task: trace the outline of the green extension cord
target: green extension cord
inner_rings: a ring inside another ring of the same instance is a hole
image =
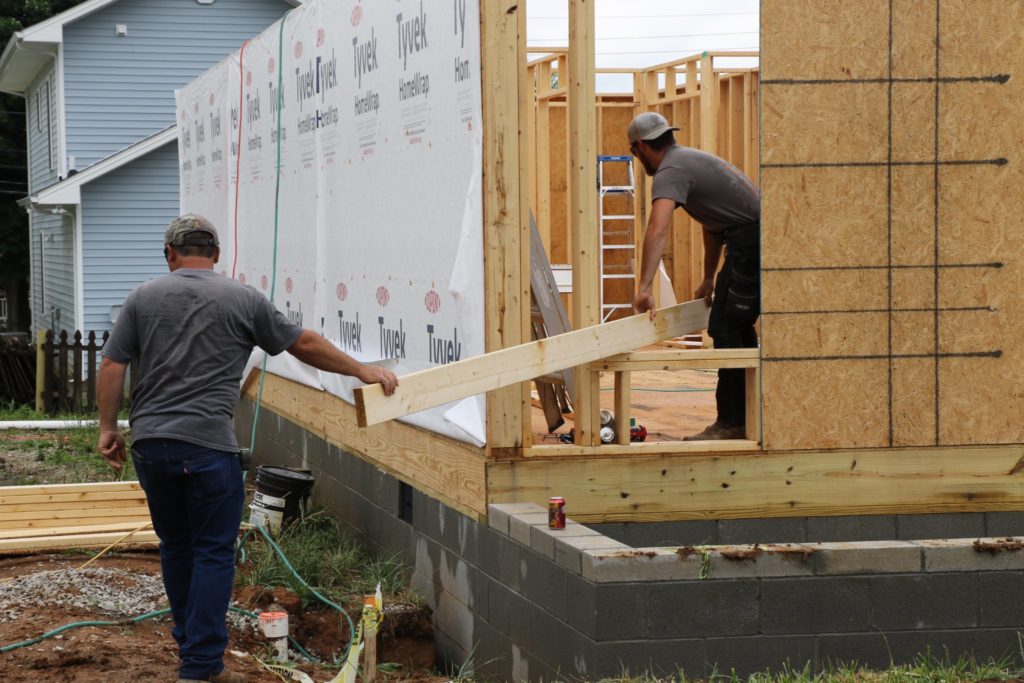
[[[276,288],[279,224],[281,149],[281,131],[283,87],[283,31],[286,19],[292,10],[288,10],[282,18],[279,27],[279,46],[277,63],[278,73],[277,106],[276,164],[275,171],[275,191],[274,222],[270,300],[273,304]],[[256,435],[267,367],[267,358],[265,354],[262,364],[251,433],[250,444],[250,453],[255,450]],[[241,148],[239,148],[239,159],[241,154]],[[243,473],[243,480],[247,474]]]

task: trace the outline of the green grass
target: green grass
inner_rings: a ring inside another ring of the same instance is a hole
[[[0,399],[0,420],[6,421],[19,420],[35,420],[48,419],[42,414],[37,412],[33,406],[25,404],[19,404],[10,399]]]
[[[596,683],[696,683],[701,680],[710,683],[974,683],[982,681],[1018,681],[1024,676],[1024,670],[1010,665],[1009,660],[997,661],[990,660],[979,662],[969,657],[950,658],[947,652],[942,657],[928,651],[916,657],[912,665],[894,665],[885,670],[874,670],[861,667],[855,664],[834,664],[815,674],[809,664],[800,668],[786,667],[774,672],[767,671],[747,676],[739,676],[734,673],[714,673],[708,678],[689,678],[683,672],[671,677],[658,677],[647,674],[632,676],[626,673],[619,677],[601,679]]]
[[[131,459],[126,459],[126,467],[123,474],[116,474],[106,463],[96,449],[99,432],[97,425],[50,430],[30,431],[30,438],[21,438],[25,431],[16,432],[12,431],[0,432],[0,449],[21,454],[31,458],[38,465],[31,467],[31,471],[6,480],[5,485],[33,485],[43,483],[81,483],[112,480],[116,478],[131,480],[136,478]]]
[[[872,670],[853,664],[841,664],[831,665],[821,672],[814,673],[810,664],[797,668],[785,666],[778,671],[767,671],[747,676],[740,676],[733,673],[713,673],[708,678],[693,678],[680,671],[675,676],[657,676],[647,673],[632,675],[627,671],[618,676],[599,679],[586,679],[592,683],[973,683],[1001,681],[1012,682],[1024,680],[1024,670],[1009,664],[1010,660],[978,662],[969,657],[950,658],[948,653],[940,657],[928,651],[916,658],[913,664],[892,666],[885,670]],[[452,672],[451,679],[454,683],[491,683],[493,679],[475,672],[476,667],[472,652],[467,661]],[[581,680],[574,678],[555,679],[556,683]],[[1024,658],[1024,644],[1019,657]]]
[[[276,541],[298,574],[326,597],[339,604],[361,602],[361,596],[373,594],[378,583],[390,602],[419,602],[405,583],[406,570],[397,556],[372,556],[365,550],[360,541],[345,533],[328,514],[321,512],[309,515],[285,528]],[[306,604],[315,599],[282,564],[273,551],[258,534],[251,534],[246,544],[247,561],[237,579],[241,585],[260,587],[282,586],[298,594]]]

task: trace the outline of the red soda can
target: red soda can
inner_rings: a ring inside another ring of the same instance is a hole
[[[565,501],[563,497],[558,496],[549,498],[549,529],[564,529],[566,525],[565,509]]]

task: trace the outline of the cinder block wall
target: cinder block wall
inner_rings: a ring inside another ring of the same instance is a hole
[[[600,532],[578,525],[555,536],[546,530],[544,513],[528,506],[493,507],[487,524],[478,523],[264,409],[261,414],[255,451],[256,463],[310,468],[318,477],[313,496],[373,547],[401,554],[413,569],[411,584],[432,611],[438,652],[441,663],[473,662],[477,670],[501,681],[595,679],[627,670],[671,674],[681,670],[694,677],[730,670],[745,674],[786,663],[822,667],[831,661],[856,661],[876,668],[910,660],[930,647],[932,653],[1022,659],[1017,634],[1024,629],[1024,604],[1012,598],[1024,591],[1024,552],[978,553],[968,543],[920,543],[886,540],[892,538],[1003,535],[1016,530],[1017,515],[973,515],[764,521],[750,520],[674,524],[608,525]],[[812,552],[761,556],[750,562],[735,562],[719,549],[682,555],[673,551],[633,550],[632,546],[758,542],[787,541],[807,544]],[[243,401],[236,422],[243,443],[251,431],[252,405]],[[842,533],[879,542],[819,544],[818,540],[843,540]],[[708,579],[698,579],[702,565],[711,571]]]

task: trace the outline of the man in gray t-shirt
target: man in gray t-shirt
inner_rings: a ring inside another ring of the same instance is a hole
[[[130,415],[133,436],[132,457],[159,538],[163,579],[175,624],[172,634],[179,646],[180,680],[244,683],[245,676],[224,669],[222,658],[227,642],[225,618],[234,579],[234,545],[240,525],[244,492],[233,423],[242,372],[255,345],[274,356],[286,350],[300,360],[322,370],[353,376],[367,383],[381,383],[386,394],[393,394],[398,379],[388,370],[356,361],[319,335],[291,323],[258,291],[212,271],[220,255],[217,231],[205,218],[189,214],[172,220],[165,236],[164,253],[170,273],[143,284],[129,294],[105,346],[99,378],[100,430],[98,449],[115,470],[123,467],[126,443],[116,424],[128,363],[138,361]]]
[[[703,298],[711,308],[708,331],[716,348],[757,347],[755,325],[759,312],[759,251],[760,199],[757,186],[733,165],[709,153],[675,144],[672,128],[662,115],[646,111],[629,124],[627,134],[632,154],[640,160],[646,172],[652,177],[652,205],[643,243],[640,283],[633,304],[635,311],[655,313],[652,288],[671,228],[673,211],[680,207],[703,226],[703,280],[695,292],[695,298]],[[699,434],[688,436],[685,440],[728,439],[745,439],[745,378],[743,369],[721,369],[716,393],[717,417],[715,422]],[[715,278],[723,245],[726,249],[725,262]]]

